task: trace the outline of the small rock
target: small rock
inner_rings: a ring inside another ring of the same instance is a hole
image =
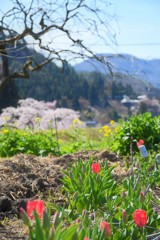
[[[0,197],[0,212],[7,212],[11,210],[12,206],[12,204],[11,199],[5,196],[1,196],[3,197]]]

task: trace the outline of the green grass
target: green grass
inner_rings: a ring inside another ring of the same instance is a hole
[[[61,155],[67,153],[73,153],[78,151],[93,150],[100,150],[104,149],[109,148],[109,144],[107,144],[107,138],[106,140],[100,132],[99,133],[100,128],[72,128],[69,130],[61,130],[57,131],[53,129],[46,131],[33,131],[32,129],[20,130],[12,128],[6,126],[5,128],[1,129],[0,134],[0,139],[1,143],[0,148],[0,157],[5,157],[12,156],[19,153],[32,154],[39,156],[47,156],[48,154],[57,155]]]
[[[59,136],[59,142],[60,150],[61,154],[68,153],[73,153],[78,151],[93,150],[98,150],[109,149],[109,144],[107,144],[107,141],[99,131],[100,131],[100,128],[84,128],[80,129],[75,129],[60,131],[58,132]]]

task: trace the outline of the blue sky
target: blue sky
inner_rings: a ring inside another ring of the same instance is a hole
[[[124,53],[131,54],[139,58],[150,59],[156,58],[160,58],[160,0],[108,0],[111,4],[109,10],[109,14],[117,16],[109,23],[114,32],[116,36],[116,40],[117,44],[110,43],[109,46],[106,46],[100,42],[93,42],[92,37],[87,39],[88,43],[93,46],[93,50],[97,53]],[[10,0],[5,0],[1,6],[1,10],[8,10],[10,5]],[[108,9],[105,10],[108,11]]]
[[[114,48],[117,53],[122,52],[120,53],[125,53],[132,54],[138,57],[143,58],[149,59],[154,58],[160,58],[160,0],[112,0],[112,5],[117,16],[117,21],[119,28],[116,29],[117,42],[118,46]]]

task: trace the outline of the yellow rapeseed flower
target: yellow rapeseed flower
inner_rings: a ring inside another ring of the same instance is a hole
[[[35,120],[36,123],[40,122],[40,120],[41,120],[38,116]]]
[[[8,129],[4,129],[3,128],[2,133],[5,134],[9,133],[9,130]]]
[[[106,125],[102,127],[102,129],[104,132],[108,132],[109,128],[110,129],[108,125]]]
[[[104,127],[103,125],[99,131],[99,133],[102,133],[104,137],[108,136],[111,131],[110,127],[108,125],[104,125]]]
[[[111,120],[110,123],[111,125],[115,125],[115,121],[113,120]]]
[[[11,118],[8,116],[4,116],[4,120],[7,121]]]
[[[99,133],[103,133],[103,130],[101,129],[100,128]]]
[[[120,125],[119,127],[118,125],[115,129],[115,132],[118,133],[121,129]]]
[[[84,123],[77,118],[73,120],[73,125],[82,125]]]
[[[73,124],[77,124],[79,121],[79,119],[77,118],[73,120]]]
[[[104,132],[104,137],[107,137],[109,135],[111,135],[109,134],[113,131],[110,129],[107,130],[109,131]]]
[[[79,120],[79,124],[82,125],[83,123],[83,122]]]

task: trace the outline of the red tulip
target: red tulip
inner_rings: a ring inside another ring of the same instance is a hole
[[[104,236],[107,238],[111,235],[111,231],[110,224],[108,222],[105,221],[101,222],[100,227],[100,229],[104,232]]]
[[[32,201],[27,201],[26,210],[28,216],[31,220],[34,219],[34,212],[35,210],[38,215],[40,219],[42,219],[44,210],[45,208],[43,200],[34,200]]]
[[[89,238],[87,237],[85,237],[84,240],[89,240]]]
[[[95,173],[99,173],[100,171],[100,164],[96,163],[93,163],[92,166],[92,171]]]
[[[138,227],[144,227],[147,223],[147,215],[146,211],[139,209],[137,211],[136,209],[133,215],[134,221]]]
[[[137,147],[139,147],[143,145],[144,145],[144,140],[140,139],[137,143]]]

